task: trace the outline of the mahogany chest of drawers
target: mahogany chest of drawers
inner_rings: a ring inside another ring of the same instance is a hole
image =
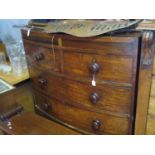
[[[141,134],[144,127],[141,122],[145,122],[145,112],[146,112],[149,93],[150,82],[149,78],[152,66],[152,58],[154,45],[152,32],[135,32],[110,36],[100,36],[84,38],[76,37],[65,34],[48,34],[38,31],[32,30],[30,36],[27,36],[26,30],[22,30],[23,39],[28,63],[35,101],[35,105],[37,112],[46,116],[68,127],[78,131],[84,134],[137,134]]]

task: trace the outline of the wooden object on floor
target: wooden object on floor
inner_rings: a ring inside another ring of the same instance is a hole
[[[29,70],[33,88],[36,108],[41,109],[45,113],[63,122],[73,126],[80,130],[84,130],[92,133],[93,134],[145,134],[147,111],[149,101],[149,97],[148,97],[151,78],[150,74],[151,70],[153,53],[151,49],[154,45],[154,37],[152,33],[148,32],[136,32],[119,34],[115,34],[112,36],[100,36],[85,38],[80,38],[63,34],[47,34],[40,31],[36,31],[32,30],[29,38],[27,35],[27,31],[23,30],[22,32],[25,49],[29,66]],[[142,93],[146,85],[146,93]],[[146,99],[144,103],[140,98]],[[142,127],[142,131],[138,130]],[[144,116],[141,119],[140,116]],[[145,124],[142,124],[143,120]]]
[[[33,112],[34,112],[34,99],[33,99],[31,87],[29,81],[24,81],[26,82],[20,83],[20,86],[18,86],[14,89],[5,93],[1,94],[0,97],[0,113],[2,113],[6,112],[15,107],[18,105],[22,105],[26,111]]]
[[[66,135],[71,134],[69,135],[74,135],[81,134],[79,133],[61,125],[35,114],[25,112],[20,114],[19,114],[13,117],[9,120],[9,122],[0,123],[0,128],[5,134],[18,135]],[[8,125],[8,123],[10,124],[12,125]]]
[[[21,84],[20,82],[20,86],[12,90],[7,92],[0,95],[0,114],[2,115],[7,114],[20,105],[22,105],[23,106],[25,111],[29,111],[16,115],[18,116],[13,116],[10,118],[8,118],[8,121],[11,121],[12,127],[13,127],[11,131],[10,130],[7,125],[3,122],[1,122],[0,126],[0,130],[1,130],[0,134],[80,134],[80,133],[56,123],[48,120],[35,114],[34,115],[33,105],[34,107],[32,95],[30,90],[30,86],[29,84],[24,82],[24,84]],[[30,104],[31,102],[31,106]]]
[[[2,101],[4,98],[4,103],[6,99],[7,103],[6,105],[5,103],[6,107],[8,103],[8,108],[11,103],[12,105],[11,101],[15,102],[22,103],[22,104],[27,111],[34,112],[34,107],[33,103],[34,103],[31,89],[30,84],[28,80],[29,78],[29,74],[28,70],[26,71],[20,76],[15,76],[12,72],[9,74],[7,74],[0,72],[0,78],[7,82],[8,83],[17,87],[21,87],[17,89],[14,89],[16,90],[10,92],[6,94],[3,95],[7,97],[2,97],[2,96],[0,97]],[[13,100],[10,100],[11,99]]]

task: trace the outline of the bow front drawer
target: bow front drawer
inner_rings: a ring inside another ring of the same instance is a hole
[[[42,109],[53,116],[69,124],[78,128],[86,131],[91,133],[100,134],[128,134],[132,131],[129,131],[129,118],[125,117],[118,117],[107,114],[106,113],[104,114],[97,113],[85,110],[60,102],[54,99],[45,97],[41,95],[36,90],[35,92],[35,96],[36,96],[35,100],[35,104]],[[47,110],[47,106],[48,104],[48,108]]]
[[[39,71],[39,70],[33,67],[32,67],[30,71],[31,79],[32,77],[33,87],[41,91],[45,94],[52,97],[56,98],[62,101],[65,101],[71,104],[78,105],[95,111],[96,110],[107,110],[113,112],[118,112],[124,114],[128,114],[130,113],[131,103],[131,97],[132,91],[131,93],[131,88],[119,87],[117,87],[112,85],[104,84],[97,85],[96,87],[92,87],[90,83],[88,82],[80,82],[73,80],[68,79],[63,77],[55,76],[51,74]]]

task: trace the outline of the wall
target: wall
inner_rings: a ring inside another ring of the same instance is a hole
[[[20,29],[18,28],[14,28],[13,25],[27,25],[29,20],[27,19],[0,19],[0,39],[5,43],[6,41],[11,39],[11,40],[13,39],[17,41],[21,40],[21,36]]]

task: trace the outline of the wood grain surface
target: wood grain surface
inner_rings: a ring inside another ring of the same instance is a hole
[[[11,130],[7,124],[7,122],[3,123],[0,123],[0,128],[4,133],[14,135],[74,135],[81,134],[77,132],[70,129],[59,124],[42,117],[38,115],[31,113],[25,112],[20,114],[16,116],[15,116],[10,120],[9,120],[11,124]]]
[[[37,91],[38,95],[34,94],[35,100],[35,104],[42,105],[41,100],[43,103],[42,109],[48,109],[48,104],[38,97],[43,95],[52,107],[50,112],[47,110],[46,113],[59,118],[62,122],[67,123],[80,129],[97,134],[133,134],[134,121],[136,104],[135,100],[136,98],[136,87],[138,68],[137,64],[139,60],[139,49],[141,33],[131,33],[109,36],[101,36],[85,38],[81,38],[63,34],[46,34],[40,31],[32,31],[28,38],[24,29],[22,32],[29,68],[33,88]],[[96,80],[96,87],[92,86],[92,80]],[[99,128],[98,132],[93,129]]]

